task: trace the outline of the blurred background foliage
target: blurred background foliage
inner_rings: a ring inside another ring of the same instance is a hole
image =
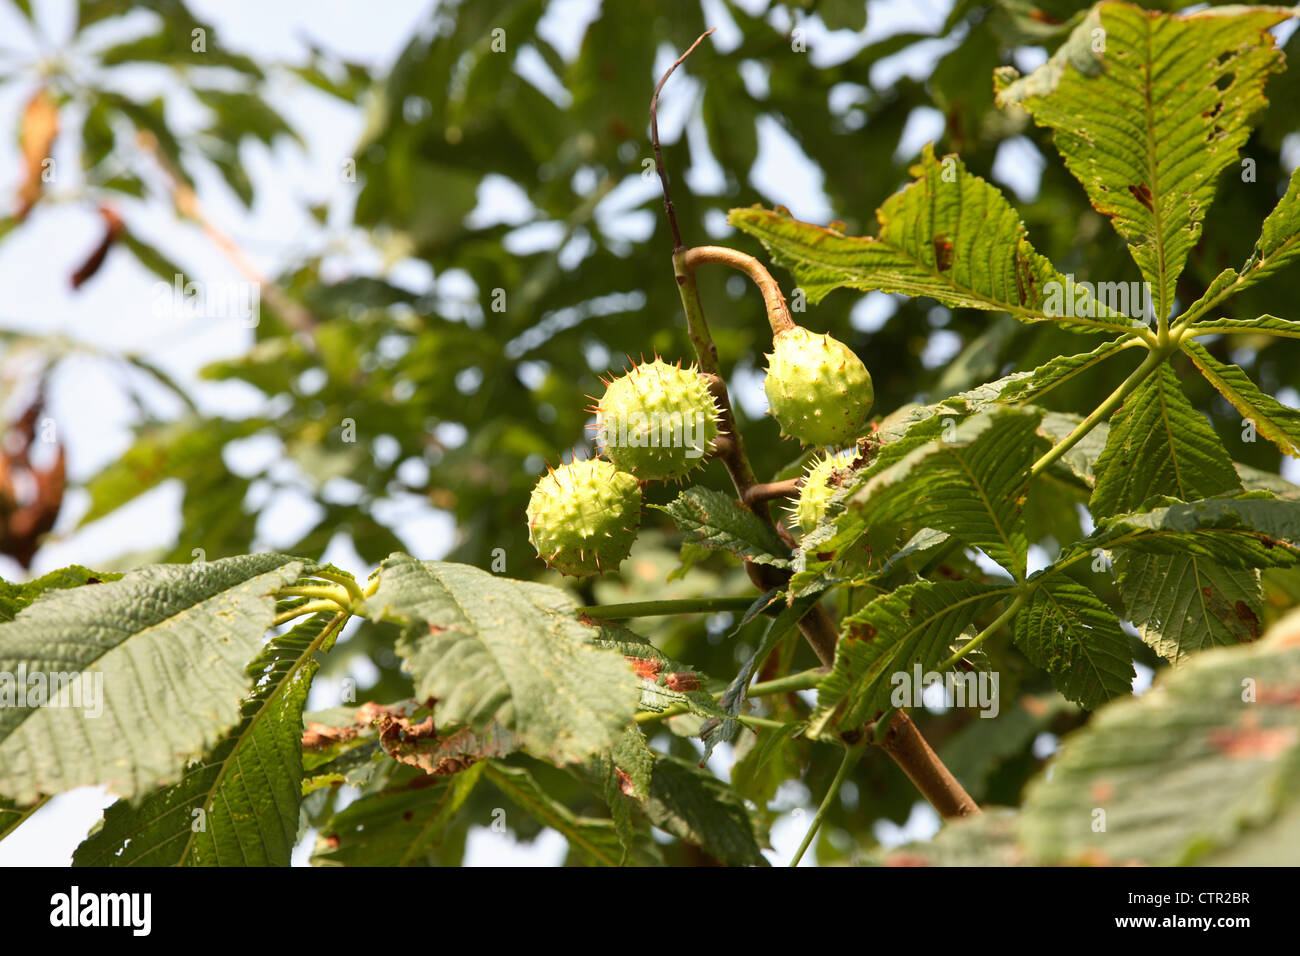
[[[287,484],[317,505],[318,522],[281,550],[316,558],[344,539],[370,567],[394,550],[466,562],[522,578],[547,577],[528,543],[523,513],[530,487],[547,464],[590,451],[588,397],[631,356],[689,357],[660,194],[649,172],[647,105],[657,74],[707,27],[729,24],[669,82],[662,105],[666,160],[686,243],[728,243],[761,257],[761,248],[724,225],[728,208],[776,201],[751,174],[767,137],[788,136],[848,233],[874,233],[876,207],[905,182],[922,143],[902,144],[918,119],[930,122],[939,152],[958,152],[972,172],[995,180],[995,163],[1017,168],[1028,192],[1014,198],[1037,249],[1075,277],[1135,282],[1140,276],[1122,243],[1064,168],[1043,129],[993,108],[991,72],[1004,63],[1032,69],[1068,32],[1087,5],[1073,0],[957,0],[937,33],[898,32],[866,43],[867,21],[891,4],[855,0],[604,0],[568,56],[536,30],[548,0],[478,0],[435,4],[385,76],[317,49],[307,61],[269,65],[223,48],[219,34],[178,0],[81,2],[73,55],[5,70],[30,98],[14,134],[25,157],[14,214],[0,220],[0,240],[16,243],[45,198],[37,174],[54,138],[77,141],[83,176],[79,201],[104,211],[103,256],[133,255],[164,282],[185,271],[132,228],[132,200],[163,197],[212,236],[214,258],[241,254],[194,201],[199,170],[214,171],[245,205],[256,201],[240,144],[298,138],[293,117],[279,114],[265,93],[274,71],[366,111],[366,132],[339,170],[355,194],[346,215],[376,250],[377,267],[340,278],[306,255],[265,281],[259,321],[243,354],[207,365],[205,379],[244,382],[265,396],[260,415],[233,420],[201,413],[182,385],[138,356],[114,357],[176,392],[183,415],[163,420],[143,402],[132,448],[83,483],[90,506],[72,525],[98,521],[168,479],[184,483],[180,534],[166,553],[123,555],[120,564],[225,556],[250,550],[268,491]],[[880,415],[1093,346],[1094,340],[1053,327],[897,297],[837,293],[796,319],[848,342],[872,369]],[[978,801],[1011,804],[1045,754],[1040,738],[1082,721],[1006,643],[988,648],[1003,676],[1001,718],[918,712],[918,723]],[[1243,154],[1255,163],[1254,182],[1227,176],[1177,292],[1190,303],[1222,268],[1244,262],[1294,163],[1299,70],[1271,81],[1271,103]],[[700,274],[701,291],[757,474],[770,477],[789,467],[796,449],[781,441],[756,389],[768,332],[759,295],[742,279],[713,269]],[[750,593],[742,571],[716,556],[700,558],[688,575],[677,574],[679,542],[663,514],[646,510],[647,532],[621,574],[579,586],[585,601]],[[868,754],[817,845],[822,863],[872,852],[854,839],[882,821],[905,822],[918,795],[886,757]],[[729,678],[758,641],[723,615],[643,627],[664,650],[717,678]],[[782,780],[801,771],[812,795],[824,791],[838,758],[796,743],[763,764],[752,736],[740,743],[734,779],[743,794],[766,806]],[[367,624],[337,646],[325,673],[365,673],[358,699],[392,700],[410,694],[385,631]],[[133,100],[112,83],[113,71],[142,62],[164,67],[210,111],[207,125],[173,130],[162,100]],[[1265,390],[1297,402],[1300,341],[1235,339],[1231,354]],[[28,396],[79,344],[10,330],[0,342],[25,373],[5,377],[6,397]],[[1250,318],[1300,300],[1300,274],[1290,269],[1232,301],[1230,314]],[[236,475],[222,449],[252,435],[274,436],[293,465]],[[1122,378],[1122,363],[1052,393],[1052,408],[1086,412]],[[448,541],[412,541],[402,528],[400,501],[436,508],[455,527]],[[143,9],[159,14],[140,35],[108,46],[79,43],[96,24]],[[1183,383],[1222,436],[1241,432],[1241,418],[1192,374]],[[1280,455],[1270,442],[1228,443],[1241,462],[1276,473]],[[599,796],[571,781],[550,791],[580,813],[605,814]],[[5,540],[11,557],[51,527],[62,484],[34,526]],[[1067,502],[1042,521],[1060,536],[1077,533],[1080,516]],[[395,267],[416,261],[432,279],[421,287],[395,278]],[[677,840],[660,848],[671,862],[699,862],[697,851]],[[694,761],[694,745],[665,731],[659,743]],[[796,668],[814,663],[808,650],[792,642],[781,654]],[[808,38],[834,38],[841,53],[828,63]],[[442,863],[458,860],[464,841],[451,839],[438,850]],[[727,490],[725,471],[713,467],[700,482]],[[809,794],[782,791],[775,808],[807,801]],[[775,717],[807,707],[794,696],[776,705]],[[510,825],[525,839],[537,833],[515,813]],[[8,310],[23,309],[22,289],[8,289]],[[662,504],[677,492],[658,487],[648,501]],[[1300,33],[1285,45],[1295,62]],[[1157,665],[1137,640],[1138,660]],[[1226,361],[1230,342],[1210,345]],[[95,255],[81,269],[94,282]]]

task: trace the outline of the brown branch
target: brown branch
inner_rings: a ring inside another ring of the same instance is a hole
[[[717,353],[702,306],[695,277],[695,266],[702,263],[721,263],[745,272],[762,291],[773,335],[793,326],[785,301],[772,277],[758,260],[734,250],[709,246],[686,250],[682,244],[659,149],[656,113],[659,92],[670,74],[701,41],[704,35],[674,63],[658,84],[651,102],[652,140],[674,242],[673,266],[687,321],[687,329],[702,373],[707,377],[722,414],[720,422],[728,440],[720,443],[716,454],[725,465],[742,503],[788,542],[790,533],[773,521],[765,498],[753,494],[758,485],[736,425],[725,382],[720,376]],[[979,807],[941,761],[906,714],[897,712],[881,745],[938,811],[946,818],[979,813]],[[833,666],[839,628],[819,602],[797,623],[800,631],[825,667]],[[753,584],[765,591],[788,584],[792,572],[746,561],[744,566]]]
[[[980,814],[980,808],[943,763],[905,712],[897,711],[880,746],[899,766],[940,814],[947,819]]]
[[[657,171],[664,196],[665,208],[673,239],[675,252],[683,248],[668,181],[662,158],[657,120],[657,109],[660,92],[669,78],[675,70],[699,45],[704,39],[713,33],[716,28],[711,28],[698,37],[694,43],[668,68],[655,88],[650,103],[649,111],[651,130],[651,139]]]

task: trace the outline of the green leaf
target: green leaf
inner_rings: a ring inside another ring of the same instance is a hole
[[[106,466],[86,483],[91,505],[79,523],[85,525],[107,515],[165,480],[176,478],[186,483],[200,482],[211,473],[215,460],[220,461],[222,449],[230,441],[253,434],[265,425],[260,419],[249,419],[236,421],[214,420],[199,421],[190,419],[145,429],[138,435],[134,444],[114,462]]]
[[[1300,562],[1300,501],[1277,499],[1267,492],[1253,492],[1231,497],[1205,499],[1187,503],[1171,501],[1140,512],[1114,516],[1101,520],[1093,534],[1070,549],[1070,554],[1120,546],[1128,550],[1154,554],[1202,556],[1237,568],[1288,567]]]
[[[1095,6],[1048,62],[1029,75],[1009,83],[1014,71],[999,73],[997,103],[1022,105],[1039,125],[1050,128],[1067,167],[1083,185],[1093,206],[1111,218],[1153,291],[1158,317],[1168,318],[1173,304],[1176,284],[1214,198],[1218,176],[1233,163],[1265,104],[1264,87],[1270,73],[1281,70],[1283,58],[1268,30],[1292,14],[1281,8],[1218,7],[1186,15],[1164,15],[1123,3],[1101,3]]]
[[[800,776],[804,769],[799,752],[801,743],[796,739],[803,733],[804,725],[799,722],[789,722],[778,728],[758,730],[756,741],[732,764],[731,779],[733,788],[741,797],[753,801],[761,808],[765,808],[786,780]]]
[[[1135,512],[1168,496],[1185,501],[1242,490],[1240,480],[1219,437],[1185,396],[1171,367],[1165,362],[1126,401],[1112,419],[1106,446],[1095,467],[1096,481],[1089,508],[1097,519],[1123,512]],[[1167,554],[1136,553],[1121,547],[1114,560],[1126,616],[1137,625],[1144,641],[1172,661],[1206,645],[1233,643],[1255,636],[1261,611],[1258,572],[1225,568],[1210,554],[1176,550]]]
[[[345,616],[318,615],[306,620],[282,636],[275,636],[247,669],[257,683],[254,692],[244,701],[240,725],[199,762],[190,766],[179,783],[148,795],[138,807],[123,799],[106,810],[102,826],[77,848],[72,863],[79,866],[167,866],[184,865],[289,866],[298,831],[303,772],[302,758],[303,706],[318,664],[311,657],[345,622]]]
[[[459,773],[448,776],[430,776],[409,767],[398,769],[385,789],[361,797],[334,815],[320,831],[311,861],[315,866],[409,866],[442,864],[437,850],[487,768],[486,763],[478,763]]]
[[[1300,410],[1283,405],[1271,396],[1261,391],[1239,366],[1220,362],[1198,343],[1186,340],[1181,346],[1204,376],[1243,417],[1251,422],[1259,433],[1273,442],[1287,455],[1300,458]]]
[[[1071,382],[1078,376],[1099,366],[1109,358],[1137,344],[1138,340],[1131,338],[1122,338],[1103,343],[1090,352],[1059,356],[1030,371],[1014,373],[964,395],[967,399],[978,396],[987,403],[996,402],[1006,404],[1026,405],[1040,401],[1042,397],[1058,387]],[[985,398],[986,392],[992,393]]]
[[[813,304],[838,287],[932,297],[948,306],[1007,312],[1023,321],[1057,321],[1077,330],[1131,331],[1130,321],[1114,314],[1065,320],[1047,315],[1050,282],[1065,286],[1065,278],[1029,244],[1024,224],[1000,191],[967,171],[958,156],[936,157],[928,144],[914,173],[919,179],[887,200],[877,214],[881,228],[878,237],[849,237],[835,229],[798,222],[783,212],[756,208],[730,210],[729,223],[763,242],[776,263],[790,269]]]
[[[1241,276],[1236,283],[1238,289],[1244,288],[1264,278],[1277,272],[1300,256],[1300,167],[1293,169],[1286,193],[1263,223],[1260,236],[1249,259],[1241,271]]]
[[[1300,166],[1292,172],[1286,193],[1264,222],[1260,236],[1250,257],[1239,272],[1231,268],[1223,270],[1211,283],[1201,297],[1186,312],[1187,318],[1198,318],[1232,295],[1277,272],[1300,256]],[[1193,322],[1190,327],[1198,334],[1206,334],[1210,331],[1233,331],[1252,329],[1288,337],[1300,337],[1300,324],[1266,315],[1254,320],[1235,320],[1223,318],[1206,322]]]
[[[0,622],[13,621],[20,611],[31,604],[47,591],[61,590],[121,579],[120,573],[94,571],[77,564],[45,574],[39,578],[23,583],[9,583],[0,578]]]
[[[952,643],[990,603],[1009,591],[971,580],[948,581],[922,580],[881,596],[843,620],[843,632],[837,646],[833,669],[819,684],[817,707],[809,722],[809,736],[834,737],[840,731],[857,729],[891,706],[891,686],[898,675],[910,682],[914,665],[919,664],[923,673],[929,672],[950,656]]]
[[[771,528],[751,512],[737,504],[732,496],[715,490],[693,487],[683,492],[667,506],[650,505],[670,515],[688,543],[714,550],[721,550],[756,563],[787,567],[789,560],[783,557],[790,549]]]
[[[1119,548],[1115,563],[1128,618],[1137,622],[1144,641],[1173,662],[1206,647],[1251,641],[1260,634],[1261,597],[1258,567],[1292,567],[1300,556],[1300,504],[1259,492],[1239,497],[1161,504],[1143,513],[1116,516],[1101,522],[1093,535],[1072,548],[1070,554],[1089,553],[1095,548]]]
[[[55,676],[63,686],[54,704],[15,706],[13,699],[0,706],[0,795],[22,804],[78,786],[106,784],[110,791],[131,800],[179,779],[190,761],[212,749],[241,718],[240,702],[252,685],[245,668],[258,651],[275,612],[274,592],[298,578],[304,562],[282,555],[254,555],[188,565],[158,565],[135,570],[118,581],[50,592],[0,628],[0,673]],[[16,694],[15,684],[0,681],[0,694]],[[89,690],[76,707],[78,687]]]
[[[18,806],[12,801],[5,798],[0,798],[0,839],[3,839],[6,835],[24,822],[37,810],[45,804],[45,798],[27,806]]]
[[[1063,696],[1089,710],[1108,700],[1129,695],[1135,674],[1129,642],[1113,612],[1088,589],[1066,578],[1045,571],[1036,576],[1040,582],[1015,619],[1015,643],[1033,663],[1050,674],[1057,689]]]
[[[156,246],[146,242],[131,232],[124,230],[119,238],[142,265],[170,286],[176,281],[176,276],[185,276],[185,270],[178,264],[159,250]]]
[[[685,705],[693,713],[708,717],[724,715],[709,693],[702,689],[709,679],[690,666],[671,657],[656,647],[646,638],[617,623],[601,619],[585,619],[585,623],[598,630],[590,641],[597,646],[615,651],[627,660],[641,679],[640,709],[659,712],[675,705]],[[695,689],[684,689],[693,684]]]
[[[580,816],[552,797],[540,786],[532,774],[525,768],[508,766],[496,761],[484,762],[486,777],[515,805],[544,825],[553,828],[566,838],[572,851],[591,864],[601,866],[620,866],[625,856],[612,820]]]
[[[1250,320],[1221,318],[1216,320],[1206,320],[1192,323],[1188,328],[1189,337],[1196,337],[1213,334],[1252,334],[1269,335],[1288,338],[1300,338],[1300,323],[1266,314]]]
[[[808,612],[819,595],[814,594],[794,600],[770,621],[756,650],[750,655],[724,690],[719,700],[721,718],[716,724],[706,724],[701,733],[705,746],[705,761],[711,756],[718,743],[734,741],[741,725],[734,718],[739,714],[746,700],[747,689],[753,676],[780,642],[788,636]],[[774,600],[779,591],[771,591],[757,599],[732,633],[733,638]]]
[[[397,553],[380,564],[378,591],[366,601],[367,617],[404,626],[397,650],[414,678],[417,699],[436,698],[439,723],[466,724],[481,730],[494,720],[515,733],[532,755],[558,763],[579,762],[613,745],[635,714],[640,687],[631,669],[622,656],[592,644],[592,631],[574,617],[575,604],[565,592],[546,586],[499,577],[467,565],[420,561]]]
[[[1115,558],[1120,592],[1127,616],[1138,626],[1143,641],[1168,660],[1178,662],[1195,652],[1215,645],[1228,645],[1253,640],[1260,633],[1261,597],[1260,577],[1257,570],[1232,568],[1204,557],[1184,555],[1170,556],[1125,551]]]
[[[624,852],[623,863],[643,845],[646,835],[632,809],[650,794],[652,776],[656,758],[638,727],[628,727],[618,745],[609,752],[598,756],[594,770],[600,782],[602,793],[609,808],[619,840]]]
[[[831,500],[844,502],[844,514],[831,517],[837,541],[879,523],[931,528],[949,533],[969,546],[981,548],[989,557],[1018,577],[1024,574],[1027,548],[1022,516],[1022,498],[1028,485],[1030,465],[1046,443],[1036,432],[1041,410],[1008,408],[981,412],[952,428],[945,427],[938,438],[920,446],[884,470],[870,469],[863,473],[867,478],[849,485]],[[805,550],[826,550],[826,542],[814,532],[804,544]]]
[[[1251,647],[1216,650],[1196,657],[1139,698],[1105,707],[1081,730],[1067,737],[1050,770],[1028,791],[1022,813],[1021,842],[1041,862],[1114,865],[1132,862],[1179,865],[1203,861],[1212,850],[1230,845],[1252,831],[1264,834],[1269,824],[1295,805],[1300,783],[1300,653],[1294,619]],[[1274,862],[1294,859],[1297,846],[1273,847]]]
[[[645,805],[646,813],[655,826],[699,847],[725,865],[768,865],[760,850],[743,800],[726,783],[695,764],[672,756],[661,756],[655,763],[650,795]]]
[[[1095,464],[1096,483],[1088,508],[1098,517],[1137,510],[1155,496],[1168,495],[1185,501],[1241,489],[1240,482],[1220,438],[1182,392],[1176,374],[1165,362],[1132,393],[1112,418],[1104,451]]]

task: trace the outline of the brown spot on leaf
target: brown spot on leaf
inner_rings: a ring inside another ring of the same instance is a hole
[[[1152,196],[1149,188],[1146,184],[1128,185],[1128,190],[1134,197],[1138,201],[1150,211],[1153,210]]]
[[[941,272],[946,271],[951,267],[952,251],[952,242],[942,233],[933,237],[932,244],[937,268]]]
[[[1238,618],[1248,627],[1252,638],[1258,638],[1260,634],[1261,628],[1259,618],[1245,602],[1240,600],[1235,603],[1234,608]]]
[[[1211,745],[1227,757],[1234,759],[1275,759],[1290,749],[1296,742],[1297,728],[1290,726],[1267,728],[1244,726],[1236,727],[1215,728],[1209,735]]]
[[[1107,803],[1114,799],[1116,792],[1116,788],[1113,782],[1107,779],[1099,779],[1094,781],[1090,788],[1090,793],[1091,799],[1098,803]]]

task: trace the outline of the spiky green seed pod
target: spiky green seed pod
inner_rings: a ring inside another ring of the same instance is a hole
[[[626,374],[608,383],[604,394],[595,407],[597,439],[606,455],[619,470],[629,472],[643,480],[679,479],[705,463],[718,435],[719,409],[705,379],[692,366],[687,369],[656,359],[652,362],[636,365]]]
[[[799,325],[776,335],[764,387],[772,413],[781,426],[783,436],[793,437],[805,445],[823,446],[848,444],[861,433],[874,399],[872,380],[862,360],[846,345],[826,334],[817,335]]]
[[[640,521],[641,493],[638,481],[606,460],[573,461],[549,472],[539,480],[533,490],[527,510],[530,541],[549,566],[561,573],[579,577],[615,570],[630,551]]]
[[[848,450],[815,458],[806,471],[799,495],[790,511],[791,525],[806,534],[812,531],[826,515],[828,502],[842,484],[842,477],[851,466],[857,455],[856,450]]]

